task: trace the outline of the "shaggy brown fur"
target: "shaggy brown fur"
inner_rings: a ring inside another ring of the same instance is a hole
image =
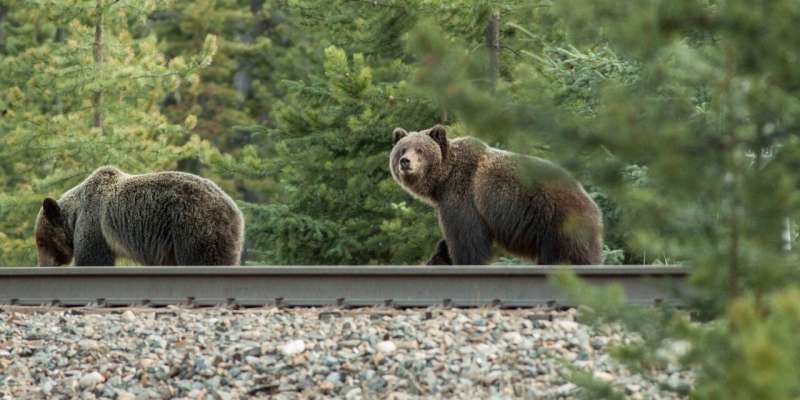
[[[125,257],[145,265],[238,265],[242,249],[244,224],[241,212],[230,197],[211,181],[191,174],[180,172],[164,172],[140,175],[128,175],[113,167],[100,167],[83,182],[67,192],[58,201],[46,198],[37,217],[35,236],[39,254],[39,266],[67,265],[73,257],[77,266],[112,266],[117,257]]]
[[[599,264],[602,260],[602,219],[600,210],[578,182],[557,165],[539,158],[516,154],[492,148],[474,138],[447,139],[445,127],[438,125],[430,129],[409,133],[399,127],[393,131],[394,146],[390,156],[390,166],[393,177],[408,192],[436,209],[445,239],[439,242],[428,264],[484,265],[490,258],[492,241],[496,241],[513,254],[537,260],[541,264]]]

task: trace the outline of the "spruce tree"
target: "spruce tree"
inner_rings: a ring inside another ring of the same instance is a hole
[[[436,117],[424,102],[418,101],[402,82],[375,82],[371,68],[361,54],[348,55],[344,50],[331,46],[325,50],[323,76],[315,76],[308,82],[288,82],[291,90],[287,99],[276,105],[276,128],[270,132],[277,141],[268,168],[281,186],[282,191],[276,196],[276,204],[256,208],[249,231],[259,247],[268,251],[261,256],[275,263],[329,263],[333,264],[396,263],[418,262],[429,249],[420,244],[435,244],[437,226],[432,214],[409,209],[411,200],[398,191],[388,172],[388,152],[391,147],[391,131],[396,125],[421,126],[431,125]]]
[[[195,132],[226,150],[232,150],[242,138],[234,132],[234,127],[251,125],[256,121],[254,109],[268,109],[269,102],[254,100],[256,88],[265,77],[253,77],[255,60],[259,53],[270,52],[271,40],[263,34],[263,20],[258,9],[250,9],[253,2],[249,1],[179,1],[151,14],[161,49],[168,58],[179,57],[190,57],[202,46],[205,36],[214,35],[217,39],[217,49],[213,63],[199,72],[200,80],[197,88],[181,87],[169,94],[162,109],[174,121],[180,121],[188,112],[199,117]]]
[[[302,28],[304,36],[295,38],[297,46],[284,60],[300,56],[308,57],[302,74],[292,74],[298,64],[284,61],[274,71],[284,77],[280,85],[287,95],[272,105],[271,123],[251,131],[265,140],[240,160],[224,158],[215,164],[246,174],[241,165],[253,173],[262,173],[280,187],[267,204],[243,205],[249,217],[248,236],[252,257],[265,263],[286,264],[356,264],[419,263],[432,249],[439,231],[433,213],[417,204],[400,190],[389,176],[388,163],[392,129],[400,125],[422,127],[438,122],[438,114],[427,102],[410,91],[405,81],[409,68],[403,59],[402,35],[413,27],[413,19],[406,8],[353,2],[302,1],[288,8],[288,19]],[[343,19],[329,12],[332,6],[345,15],[359,16],[352,19]]]

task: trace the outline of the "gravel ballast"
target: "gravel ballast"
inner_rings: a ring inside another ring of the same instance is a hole
[[[290,309],[268,308],[238,310],[169,308],[165,309],[82,309],[37,311],[0,309],[0,399],[76,398],[145,399],[179,398],[202,399],[276,398],[281,399],[328,398],[362,399],[450,398],[473,399],[496,398],[574,398],[581,390],[567,379],[570,367],[579,368],[610,384],[629,399],[679,398],[669,387],[687,387],[692,377],[673,368],[658,372],[659,383],[650,382],[624,368],[607,354],[611,346],[630,339],[612,327],[596,331],[575,321],[575,311],[472,309]]]

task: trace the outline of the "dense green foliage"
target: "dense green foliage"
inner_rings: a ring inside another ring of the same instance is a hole
[[[604,211],[608,263],[686,263],[694,266],[692,303],[709,324],[696,324],[675,310],[633,309],[623,303],[619,292],[592,292],[566,276],[561,283],[590,307],[583,313],[601,321],[616,320],[641,334],[642,341],[620,350],[620,355],[644,372],[664,361],[659,350],[685,342],[691,350],[679,361],[698,371],[697,398],[793,398],[799,394],[797,375],[798,283],[796,237],[800,104],[800,26],[800,9],[794,0],[754,3],[741,0],[550,1],[308,0],[177,0],[163,4],[146,1],[5,0],[0,9],[0,266],[35,263],[32,224],[43,196],[58,196],[99,165],[114,164],[133,173],[175,168],[210,176],[231,193],[246,212],[249,262],[267,264],[416,264],[424,260],[440,236],[433,210],[406,194],[392,181],[388,169],[391,130],[398,125],[413,130],[444,122],[452,135],[476,135],[494,146],[557,160],[581,180]],[[578,376],[590,391],[592,377]]]
[[[797,342],[793,334],[798,324],[798,275],[794,225],[798,216],[797,163],[800,158],[798,135],[800,111],[800,73],[792,62],[800,56],[800,28],[791,22],[800,16],[800,10],[793,1],[776,1],[764,6],[742,1],[640,1],[622,6],[617,2],[559,2],[558,12],[579,47],[603,44],[625,59],[634,60],[635,80],[605,84],[597,94],[593,113],[563,122],[560,132],[568,146],[586,149],[601,148],[608,154],[596,160],[595,177],[625,212],[619,226],[628,232],[627,245],[643,253],[691,263],[694,268],[692,301],[698,316],[714,322],[696,325],[674,310],[633,309],[622,304],[620,293],[593,293],[572,279],[561,281],[582,303],[592,305],[584,315],[620,321],[641,334],[643,341],[620,350],[623,356],[646,371],[658,362],[665,349],[682,342],[690,349],[680,360],[698,371],[698,383],[692,394],[695,398],[781,399],[798,397]]]

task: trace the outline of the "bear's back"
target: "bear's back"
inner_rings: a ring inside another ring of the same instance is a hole
[[[510,253],[526,257],[537,258],[540,263],[552,263],[569,262],[575,264],[596,264],[601,262],[602,236],[602,215],[600,210],[579,182],[564,169],[556,164],[544,159],[496,150],[487,153],[486,169],[476,176],[482,188],[476,191],[476,205],[484,219],[492,222],[491,230],[494,237],[500,241]]]
[[[109,244],[116,252],[145,264],[156,265],[184,264],[186,256],[175,252],[194,244],[207,247],[223,246],[218,241],[223,240],[225,246],[232,247],[231,253],[239,254],[243,232],[243,221],[241,213],[231,198],[210,180],[184,172],[169,171],[139,175],[129,175],[117,181],[105,201],[101,213],[101,222],[103,234]],[[228,264],[239,261],[232,256],[225,256]],[[205,264],[201,258],[200,263]]]
[[[119,203],[126,207],[159,208],[166,215],[208,214],[234,208],[232,199],[214,183],[209,180],[189,173],[173,171],[155,173],[139,175],[131,175],[119,180],[116,184],[111,201]]]

